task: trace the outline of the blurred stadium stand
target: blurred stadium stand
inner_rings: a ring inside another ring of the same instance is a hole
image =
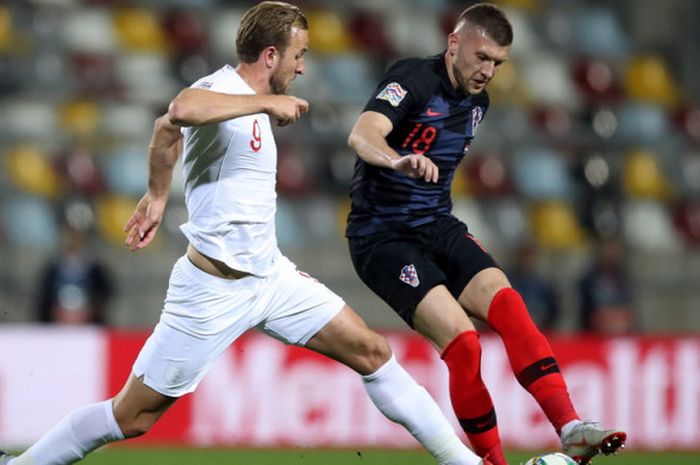
[[[538,242],[538,264],[561,292],[564,317],[558,324],[562,331],[576,330],[576,280],[588,262],[596,240],[621,233],[629,250],[626,259],[633,280],[639,330],[644,332],[700,330],[698,278],[700,269],[700,56],[695,49],[700,37],[700,3],[692,0],[657,1],[647,0],[602,1],[508,0],[496,2],[506,9],[516,29],[512,56],[490,87],[492,106],[454,184],[455,212],[506,267],[519,244],[528,237]],[[234,40],[241,14],[255,2],[214,0],[25,0],[0,3],[0,180],[0,322],[30,322],[40,266],[56,248],[62,222],[92,233],[94,252],[108,263],[117,279],[117,293],[107,319],[117,327],[150,327],[157,320],[172,263],[183,253],[185,242],[178,228],[186,216],[178,171],[169,208],[157,242],[146,250],[130,255],[122,245],[124,224],[147,184],[146,150],[153,121],[179,89],[224,64],[234,62]],[[311,113],[291,127],[278,130],[280,199],[277,219],[280,247],[298,264],[339,292],[375,327],[402,327],[402,323],[354,276],[343,235],[354,156],[344,144],[350,128],[387,64],[400,57],[432,54],[443,50],[445,33],[467,3],[442,0],[364,0],[352,1],[299,1],[311,24],[311,44],[306,75],[294,83],[293,94],[311,100]]]

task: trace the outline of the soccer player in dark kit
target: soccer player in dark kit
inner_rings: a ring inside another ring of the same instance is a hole
[[[461,221],[451,214],[450,186],[456,170],[489,106],[486,86],[508,56],[512,40],[512,26],[500,8],[483,2],[466,9],[459,17],[453,31],[447,37],[447,50],[433,57],[401,60],[388,70],[352,130],[347,143],[359,154],[351,187],[352,205],[346,232],[353,263],[360,278],[439,351],[448,368],[450,397],[454,411],[476,452],[498,465],[505,465],[493,403],[481,377],[481,348],[477,332],[469,316],[481,319],[502,338],[512,368],[520,384],[535,398],[561,439],[563,452],[585,465],[598,453],[612,454],[625,445],[626,433],[617,429],[602,429],[597,423],[580,420],[548,341],[534,324],[520,295],[513,289],[501,268]]]

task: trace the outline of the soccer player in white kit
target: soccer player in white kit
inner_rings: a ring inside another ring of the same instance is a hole
[[[184,153],[184,172],[189,220],[181,227],[189,242],[186,254],[174,264],[161,318],[134,363],[132,374],[117,397],[73,411],[20,456],[0,455],[0,465],[63,465],[73,463],[104,444],[144,434],[180,396],[193,391],[218,356],[244,332],[254,327],[285,342],[309,348],[341,362],[360,374],[368,396],[386,417],[404,426],[442,465],[489,465],[461,442],[431,397],[396,361],[385,339],[371,330],[343,300],[319,282],[298,270],[278,249],[275,234],[275,210],[276,148],[270,120],[282,125],[294,123],[308,108],[307,101],[287,95],[293,79],[303,73],[308,40],[308,23],[298,8],[282,2],[263,2],[245,12],[236,41],[239,66],[225,66],[181,92],[172,102],[167,113],[156,121],[149,149],[149,186],[126,227],[126,244],[133,252],[150,244],[161,222],[170,189],[173,168],[180,153]]]

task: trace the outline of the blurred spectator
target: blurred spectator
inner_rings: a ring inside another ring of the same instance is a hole
[[[542,331],[549,331],[556,329],[560,309],[558,297],[554,285],[543,276],[537,269],[537,248],[533,242],[525,241],[517,248],[511,270],[506,274],[513,288],[519,292],[524,300],[533,320]]]
[[[108,302],[113,293],[113,285],[106,268],[94,257],[89,249],[85,233],[70,226],[65,226],[62,232],[61,249],[56,256],[49,260],[41,273],[38,306],[38,320],[43,323],[78,324],[95,324],[102,325],[106,323],[106,310]]]
[[[579,283],[580,307],[580,322],[582,330],[604,334],[623,334],[628,333],[633,329],[634,315],[630,283],[624,260],[625,247],[620,238],[612,237],[601,241],[597,246],[596,256],[591,266],[583,275]]]

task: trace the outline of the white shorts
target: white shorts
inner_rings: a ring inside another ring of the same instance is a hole
[[[221,279],[204,272],[192,264],[184,255],[176,263],[171,274],[163,312],[159,322],[141,350],[133,366],[134,375],[142,378],[145,384],[165,396],[179,397],[195,390],[197,386],[212,364],[238,337],[248,330],[255,327],[285,343],[303,346],[320,330],[338,314],[344,305],[344,301],[320,282],[297,270],[295,265],[282,255],[278,268],[272,275],[264,277],[251,276],[234,280]]]

